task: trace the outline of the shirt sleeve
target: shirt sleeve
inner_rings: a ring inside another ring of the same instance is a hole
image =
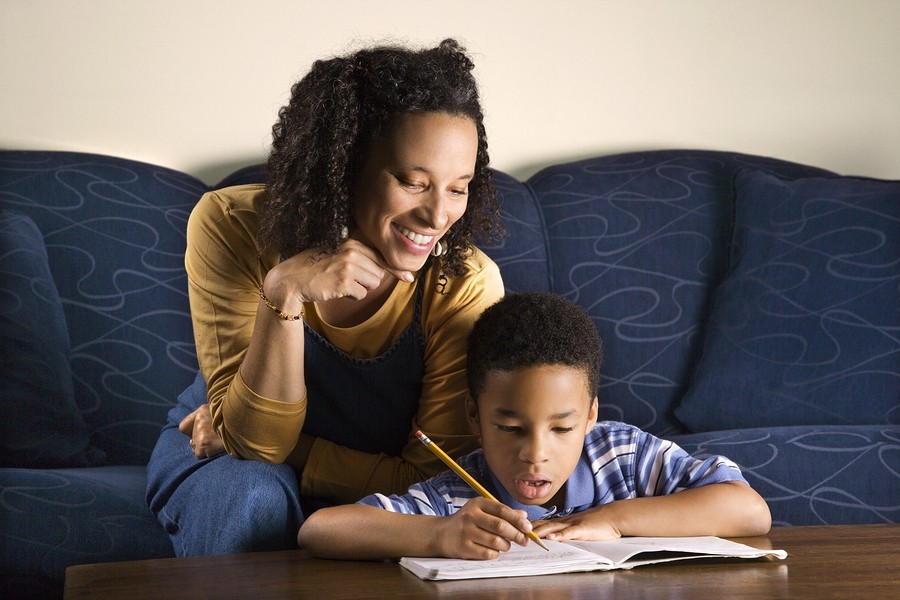
[[[711,484],[732,481],[747,483],[736,464],[723,456],[714,455],[701,460],[690,455],[674,442],[663,440],[645,432],[635,429],[635,475],[637,496],[654,496],[667,495],[687,489],[696,488]]]
[[[373,494],[365,497],[356,503],[377,507],[392,512],[403,514],[413,514],[435,516],[448,516],[440,511],[444,503],[438,498],[432,498],[422,484],[414,484],[405,495],[392,494],[388,496],[380,493]]]
[[[411,485],[441,472],[445,467],[438,458],[416,439],[415,430],[422,429],[450,456],[461,456],[477,447],[477,437],[466,420],[464,407],[467,387],[466,370],[466,351],[467,337],[475,321],[484,309],[498,300],[504,294],[501,276],[496,264],[477,250],[469,274],[448,280],[444,294],[434,292],[436,280],[426,282],[431,290],[423,301],[425,336],[425,371],[419,405],[406,445],[397,457],[369,454],[347,448],[319,438],[314,442],[301,478],[301,494],[329,498],[341,502],[355,502],[364,496],[375,493],[403,493]]]
[[[188,223],[185,261],[192,320],[199,364],[208,387],[208,400],[215,428],[229,453],[242,458],[278,462],[296,445],[306,410],[305,398],[294,404],[259,396],[246,386],[239,374],[239,369],[250,343],[259,299],[258,290],[266,272],[277,263],[277,256],[262,255],[256,243],[257,205],[264,193],[263,186],[241,186],[205,194],[193,210]]]
[[[356,503],[363,504],[402,514],[418,514],[436,516],[450,516],[459,510],[470,500],[478,496],[477,492],[452,471],[447,470],[427,480],[410,486],[407,493],[401,495],[395,494],[388,495],[377,493],[366,496]],[[457,461],[465,469],[472,472],[472,467],[477,465],[480,457],[474,453]]]

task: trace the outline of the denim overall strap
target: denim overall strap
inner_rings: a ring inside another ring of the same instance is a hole
[[[413,320],[389,349],[381,355],[368,359],[355,358],[334,346],[305,323],[305,373],[308,403],[304,432],[350,448],[369,453],[383,453],[390,456],[398,456],[408,441],[411,425],[419,404],[424,374],[424,336],[421,322],[424,273],[417,282]]]

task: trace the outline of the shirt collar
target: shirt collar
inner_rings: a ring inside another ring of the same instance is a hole
[[[548,509],[538,505],[527,505],[521,503],[508,493],[490,469],[485,460],[483,464],[484,470],[488,475],[497,499],[504,504],[516,510],[524,510],[531,521],[566,515],[583,510],[593,504],[596,492],[590,462],[584,449],[572,474],[564,485],[566,485],[564,507],[553,506]]]

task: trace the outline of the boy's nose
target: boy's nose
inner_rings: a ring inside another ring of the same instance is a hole
[[[531,464],[537,464],[545,462],[548,460],[546,445],[540,436],[534,436],[527,440],[523,445],[520,452],[520,457],[522,461]]]

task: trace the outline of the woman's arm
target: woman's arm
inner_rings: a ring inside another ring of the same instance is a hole
[[[192,212],[188,224],[185,262],[188,278],[190,304],[199,365],[208,386],[207,395],[214,429],[229,453],[246,458],[275,460],[292,449],[305,416],[305,404],[298,402],[304,396],[297,396],[292,403],[280,402],[260,395],[245,383],[239,372],[252,340],[260,301],[258,287],[264,280],[265,274],[279,262],[276,254],[261,254],[255,239],[258,209],[265,193],[262,186],[249,186],[205,194]],[[262,420],[266,439],[256,438]],[[295,326],[303,324],[288,322]]]
[[[279,262],[276,255],[261,255],[255,239],[258,211],[265,193],[261,185],[205,194],[192,213],[188,226],[188,244],[185,261],[189,279],[189,293],[200,367],[208,384],[208,400],[213,426],[229,453],[245,458],[282,462],[296,445],[306,414],[306,389],[303,365],[304,335],[302,322],[281,320],[260,298],[259,288],[262,284],[269,300],[285,313],[300,314],[304,303],[343,297],[363,298],[387,276],[410,276],[405,273],[390,273],[380,265],[374,251],[356,241],[348,239],[337,254],[320,255],[312,250]]]

